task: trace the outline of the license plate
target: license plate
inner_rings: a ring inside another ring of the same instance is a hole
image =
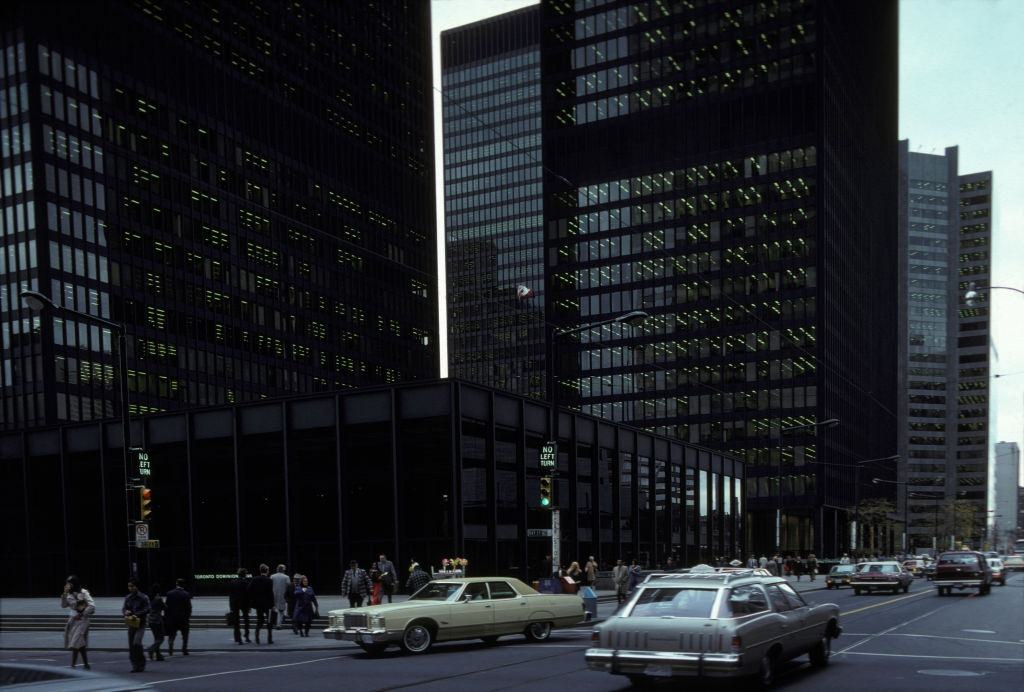
[[[672,674],[671,667],[666,665],[661,665],[651,664],[646,666],[645,671],[646,675],[654,677],[671,677]]]
[[[368,634],[362,634],[360,637],[361,641],[368,644],[373,643],[373,640],[372,635]]]

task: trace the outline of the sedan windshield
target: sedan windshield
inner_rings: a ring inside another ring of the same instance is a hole
[[[651,588],[642,589],[629,617],[692,617],[709,618],[717,593],[717,589],[671,588]]]
[[[409,600],[424,600],[443,601],[452,600],[462,587],[461,583],[434,582],[430,582],[414,594]]]
[[[941,565],[967,565],[976,566],[978,562],[977,557],[971,554],[945,554],[940,556],[938,564]]]
[[[899,567],[894,564],[867,563],[858,566],[858,571],[862,573],[871,572],[877,572],[887,574],[894,574],[899,573]]]

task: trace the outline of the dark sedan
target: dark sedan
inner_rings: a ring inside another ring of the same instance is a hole
[[[837,588],[844,586],[850,586],[852,577],[856,566],[851,564],[840,564],[832,567],[826,577],[826,585],[828,589]]]

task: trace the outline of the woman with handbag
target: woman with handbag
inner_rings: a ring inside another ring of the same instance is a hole
[[[129,652],[133,673],[143,672],[145,668],[145,655],[143,649],[143,639],[146,627],[146,620],[151,606],[148,597],[138,589],[137,582],[132,578],[128,582],[129,592],[125,598],[122,609],[125,623],[128,629]]]
[[[87,671],[91,668],[87,657],[88,635],[90,623],[90,617],[95,611],[94,601],[89,592],[83,588],[75,575],[71,575],[67,579],[61,599],[61,607],[72,609],[65,627],[65,648],[72,650],[72,668],[76,667],[78,656],[81,655],[83,666]]]
[[[318,602],[315,594],[309,583],[308,577],[302,576],[300,585],[295,589],[295,609],[293,619],[300,635],[308,638],[312,620],[316,616],[318,608]]]

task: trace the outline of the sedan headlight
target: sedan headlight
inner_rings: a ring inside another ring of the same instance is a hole
[[[329,627],[333,629],[343,627],[343,621],[342,617],[338,615],[330,614],[329,617]]]
[[[383,616],[375,615],[369,618],[368,622],[370,629],[385,629],[385,619]]]

